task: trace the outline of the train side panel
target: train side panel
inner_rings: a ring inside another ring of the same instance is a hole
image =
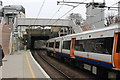
[[[85,62],[99,66],[108,68],[112,68],[113,67],[112,64],[111,59],[111,55],[100,54],[98,53],[93,53],[85,52],[75,51],[76,60],[77,59],[82,61]],[[104,56],[104,57],[103,58],[103,56]]]

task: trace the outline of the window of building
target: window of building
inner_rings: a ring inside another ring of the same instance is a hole
[[[118,39],[117,48],[116,52],[119,53],[120,53],[120,34],[118,34]]]
[[[59,48],[60,42],[56,42],[56,46],[54,47]]]
[[[71,40],[67,41],[64,41],[63,44],[63,49],[67,49],[70,50],[70,48]]]

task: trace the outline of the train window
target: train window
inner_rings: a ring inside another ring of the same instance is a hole
[[[95,41],[94,52],[105,54],[112,54],[113,43],[113,39],[115,38],[111,37],[107,37],[109,38],[104,38],[96,39]]]
[[[48,43],[47,41],[46,46],[49,47],[49,42]]]
[[[50,42],[49,44],[50,45],[48,46],[53,48],[54,46],[54,42]]]
[[[120,35],[119,33],[118,38],[117,48],[116,52],[119,53],[120,53]]]
[[[84,46],[84,42],[86,41],[82,41],[78,40],[75,42],[75,47],[74,47],[76,51],[85,51]]]
[[[75,44],[75,50],[79,51],[92,52],[97,53],[108,54],[112,54],[113,40],[113,38],[98,38],[100,39],[95,39],[81,40],[77,40]]]
[[[89,39],[84,42],[85,51],[88,52],[94,52],[94,47],[95,39],[90,39],[89,41]]]
[[[71,42],[70,40],[68,41],[64,41],[63,44],[63,49],[67,49],[70,50],[70,46]]]
[[[56,46],[54,47],[59,48],[60,42],[56,42]]]

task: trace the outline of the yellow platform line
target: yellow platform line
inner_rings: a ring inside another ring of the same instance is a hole
[[[26,54],[26,58],[30,71],[32,75],[32,79],[33,78],[36,78],[35,73],[34,73],[29,60],[28,57],[27,52]],[[35,79],[35,80],[36,80],[37,79]]]

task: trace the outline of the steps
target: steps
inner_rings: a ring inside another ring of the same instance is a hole
[[[5,54],[9,54],[9,49],[8,51],[10,38],[11,30],[12,25],[3,25],[2,28],[3,26],[2,31],[2,43],[3,49]]]

